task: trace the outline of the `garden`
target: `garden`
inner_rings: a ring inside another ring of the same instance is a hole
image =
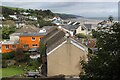
[[[18,77],[22,76],[22,78],[24,74],[29,71],[35,71],[39,69],[38,67],[41,65],[40,58],[34,59],[32,59],[28,56],[31,55],[27,53],[22,51],[23,50],[19,49],[18,50],[8,53],[2,54],[2,68],[0,70],[0,77],[5,77],[20,76]]]

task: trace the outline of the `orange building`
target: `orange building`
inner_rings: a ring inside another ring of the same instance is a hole
[[[6,41],[2,42],[2,48],[1,53],[5,53],[13,51],[17,49],[17,48],[21,48],[25,51],[29,51],[27,50],[34,48],[38,48],[40,43],[40,39],[43,37],[44,37],[45,34],[43,33],[21,33],[19,36],[19,41],[17,43],[10,41]]]
[[[19,40],[20,44],[20,47],[24,49],[22,50],[28,50],[34,48],[38,48],[40,43],[40,40],[43,36],[43,34],[38,33],[32,34],[28,33],[30,34],[27,33],[23,33],[25,34],[20,35],[20,42]]]
[[[14,42],[9,41],[5,41],[3,42],[2,43],[2,48],[1,52],[4,53],[10,52],[16,50],[18,48],[19,44]]]

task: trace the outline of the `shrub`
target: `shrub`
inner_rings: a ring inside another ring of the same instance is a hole
[[[80,33],[76,35],[78,38],[87,38],[87,36],[81,33]]]
[[[11,59],[15,58],[14,57],[15,51],[13,51],[8,53],[2,54],[2,59],[6,60]]]
[[[2,68],[6,68],[7,66],[6,60],[2,60]]]

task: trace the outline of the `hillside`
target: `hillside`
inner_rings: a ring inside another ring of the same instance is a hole
[[[8,18],[10,16],[8,15],[20,14],[24,12],[29,13],[31,14],[28,16],[34,16],[43,18],[48,17],[53,17],[54,15],[54,13],[49,10],[40,10],[42,9],[38,10],[28,9],[18,8],[12,7],[0,6],[1,9],[2,7],[2,13],[5,18]]]
[[[80,16],[71,14],[67,14],[55,13],[57,15],[63,19],[68,19],[80,17],[84,17],[82,16]]]
[[[79,16],[71,14],[67,14],[55,13],[50,10],[43,10],[39,9],[35,10],[31,9],[27,9],[12,7],[4,6],[0,6],[1,9],[2,7],[2,13],[5,18],[8,18],[10,14],[11,15],[14,15],[15,13],[19,14],[24,12],[31,13],[32,16],[36,16],[42,18],[52,18],[54,16],[58,16],[62,18],[63,19],[67,19],[74,18],[81,17],[83,16]]]

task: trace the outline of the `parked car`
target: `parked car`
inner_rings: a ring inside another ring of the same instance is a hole
[[[37,78],[43,76],[39,73],[41,72],[36,71],[38,72],[27,72],[26,75],[28,77],[32,77]]]

